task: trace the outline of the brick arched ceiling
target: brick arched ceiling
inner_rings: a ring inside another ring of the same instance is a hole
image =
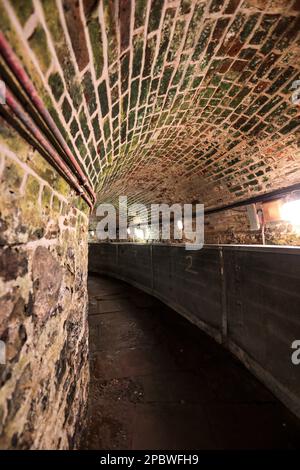
[[[188,202],[197,200],[211,207],[256,195],[300,182],[299,119],[299,105],[292,102],[293,83],[300,78],[300,0],[119,0],[40,0],[1,0],[1,28],[19,56],[46,105],[64,134],[66,140],[93,184],[101,201],[114,200],[120,193],[140,202]]]

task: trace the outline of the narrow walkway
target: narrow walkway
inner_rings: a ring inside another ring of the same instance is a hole
[[[220,346],[176,313],[155,299],[120,281],[99,277],[89,277],[90,310],[89,314],[90,334],[90,354],[91,376],[88,428],[83,439],[82,449],[193,449],[294,448],[300,446],[300,433],[299,422],[238,362]]]

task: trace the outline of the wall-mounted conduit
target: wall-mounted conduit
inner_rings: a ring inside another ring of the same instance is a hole
[[[6,104],[10,109],[14,115],[23,125],[28,133],[33,137],[33,141],[37,141],[39,145],[49,157],[51,161],[69,183],[85,200],[92,209],[96,196],[89,181],[66,143],[62,135],[48,111],[39,97],[36,90],[17,57],[1,31],[0,33],[0,53],[10,71],[24,91],[32,106],[46,125],[47,129],[58,143],[61,152],[56,151],[41,131],[39,127],[24,109],[18,100],[13,95],[10,89],[7,86],[6,95]]]

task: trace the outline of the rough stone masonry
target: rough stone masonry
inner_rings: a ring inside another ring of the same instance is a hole
[[[127,195],[130,202],[200,202],[213,207],[299,182],[299,106],[291,101],[293,83],[300,79],[300,2],[295,0],[0,0],[0,28],[22,65],[80,167],[98,194],[98,201],[115,201],[119,195]],[[0,283],[0,339],[7,344],[7,362],[1,368],[0,409],[0,448],[66,448],[75,446],[84,415],[88,383],[86,301],[88,207],[46,157],[44,150],[18,119],[1,106],[0,166],[1,184],[0,223],[1,242]],[[219,236],[219,221],[212,217],[207,221],[210,241],[245,241],[244,212],[225,214],[226,228]],[[61,148],[28,99],[1,57],[0,73],[55,150],[61,153]],[[276,243],[277,235],[271,232],[270,237]]]
[[[86,210],[76,207],[78,198],[72,194],[68,185],[49,164],[10,127],[1,118],[0,125],[1,176],[0,231],[0,339],[6,343],[6,365],[0,365],[0,448],[67,448],[76,445],[78,430],[84,417],[88,383],[86,303],[87,249],[87,226],[88,220]]]

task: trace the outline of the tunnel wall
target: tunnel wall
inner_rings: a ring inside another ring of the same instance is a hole
[[[261,227],[257,230],[251,229],[249,217],[247,211],[247,205],[236,209],[226,210],[212,214],[206,214],[204,227],[206,244],[263,244],[263,237]],[[300,235],[299,230],[288,221],[278,220],[279,221],[265,222],[264,231],[265,245],[277,245],[300,246]],[[259,209],[259,204],[256,208]]]
[[[186,251],[183,246],[157,245],[97,243],[89,244],[89,271],[113,276],[126,281],[157,297],[204,330],[233,353],[282,401],[297,415],[300,416],[300,365],[293,365],[291,358],[293,351],[290,347],[295,340],[300,339],[300,319],[299,315],[300,297],[299,289],[300,271],[300,249],[293,248],[241,246],[207,246],[199,251]]]
[[[46,161],[42,156],[29,145],[4,121],[0,118],[0,173],[1,187],[0,210],[0,339],[6,350],[5,359],[1,354],[0,377],[0,448],[5,449],[62,449],[76,446],[84,418],[89,376],[87,358],[88,352],[87,305],[86,279],[87,275],[87,208],[65,181]]]

